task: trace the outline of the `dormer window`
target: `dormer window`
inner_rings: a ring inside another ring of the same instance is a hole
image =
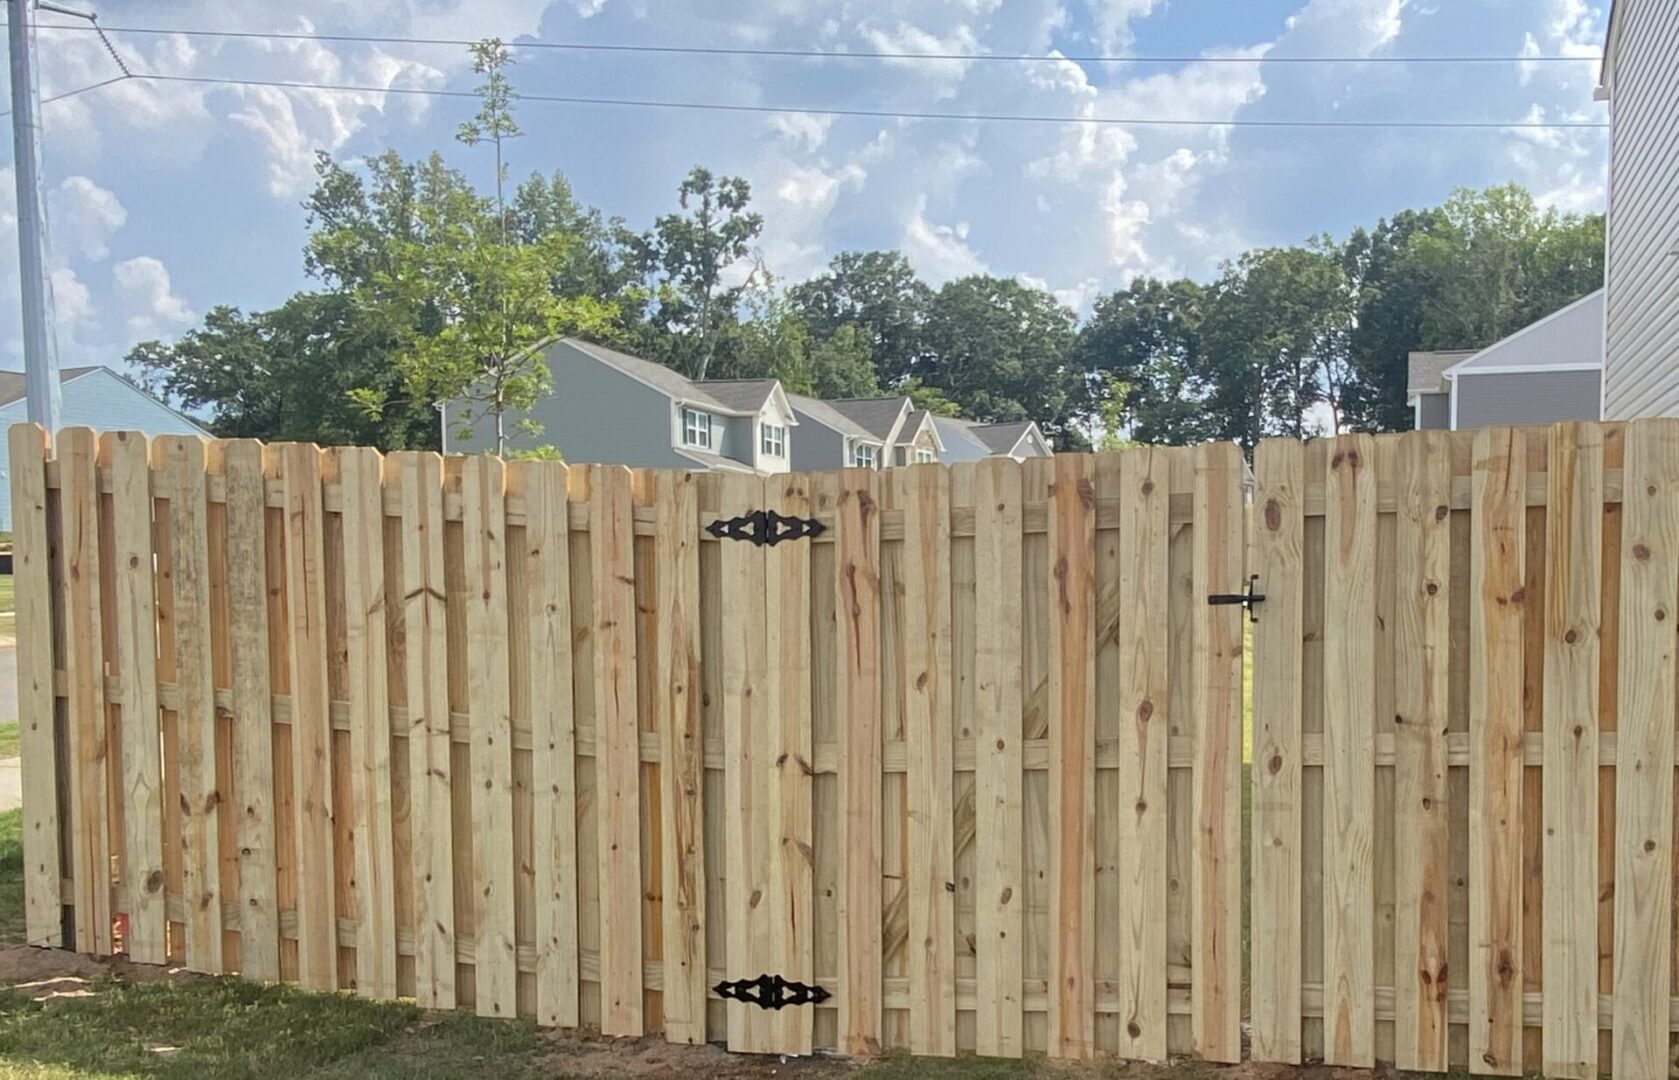
[[[709,450],[712,446],[711,419],[709,414],[700,410],[684,407],[682,411],[682,438],[685,445]]]
[[[932,463],[936,461],[936,455],[934,451],[926,448],[917,448],[915,452],[915,461],[918,463]]]
[[[778,458],[784,457],[786,453],[786,427],[765,422],[760,425],[761,453],[766,456]]]
[[[859,443],[853,445],[851,464],[855,467],[868,468],[873,469],[878,467],[878,453],[879,449],[875,444]]]

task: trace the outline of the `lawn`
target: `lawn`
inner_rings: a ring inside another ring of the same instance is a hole
[[[19,756],[19,724],[14,722],[0,724],[0,759],[15,757]]]
[[[860,1067],[830,1059],[795,1061],[731,1056],[716,1048],[670,1048],[656,1038],[614,1041],[543,1031],[524,1021],[486,1020],[462,1013],[425,1013],[409,1003],[369,1003],[345,994],[318,994],[280,986],[260,986],[233,979],[184,976],[23,948],[21,813],[0,813],[0,1080],[117,1080],[123,1078],[262,1080],[442,1080],[460,1077],[493,1077],[497,1080],[577,1080],[606,1076],[682,1078],[686,1080],[830,1080],[1032,1080],[1047,1078],[1124,1076],[1129,1080],[1176,1080],[1217,1075],[1218,1069],[1190,1063],[1159,1067],[1111,1064],[1082,1068],[1042,1063],[965,1058],[937,1061],[893,1055]],[[52,968],[60,955],[66,973],[48,988],[28,982],[16,987],[21,955]]]
[[[0,575],[0,637],[15,637],[16,629],[15,621],[14,580],[11,574]]]

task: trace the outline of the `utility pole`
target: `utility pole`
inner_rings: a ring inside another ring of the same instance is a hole
[[[31,52],[34,38],[35,0],[7,0],[19,259],[28,419],[53,433],[59,426],[61,397],[54,326],[51,284],[47,269],[48,231],[40,171],[41,136],[39,86]]]

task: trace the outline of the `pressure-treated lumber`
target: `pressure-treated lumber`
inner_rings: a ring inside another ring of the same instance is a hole
[[[1375,693],[1374,672],[1376,521],[1374,439],[1358,435],[1337,437],[1330,445],[1325,506],[1325,638],[1323,676],[1324,725],[1323,812],[1324,882],[1323,910],[1324,1060],[1331,1065],[1370,1066],[1374,1059],[1372,876]]]
[[[1601,603],[1603,508],[1601,485],[1604,447],[1603,430],[1596,424],[1570,422],[1551,428],[1545,581],[1543,862],[1544,866],[1544,984],[1543,1067],[1544,1075],[1582,1079],[1597,1075],[1596,974],[1598,839],[1594,809],[1598,800],[1597,732]]]
[[[1298,1064],[1301,1060],[1302,690],[1303,516],[1301,510],[1306,477],[1303,447],[1292,440],[1266,440],[1256,448],[1254,510],[1251,525],[1250,569],[1265,597],[1262,630],[1256,623],[1253,637],[1252,922],[1267,931],[1252,938],[1252,1012],[1254,1059]]]
[[[1522,1072],[1523,912],[1522,854],[1524,847],[1522,707],[1524,628],[1526,620],[1525,513],[1518,485],[1526,460],[1526,442],[1519,431],[1487,429],[1477,434],[1474,446],[1473,530],[1470,609],[1470,715],[1477,720],[1470,746],[1470,885],[1469,1058],[1472,1072],[1517,1076]]]
[[[1447,763],[1449,625],[1451,569],[1450,509],[1451,461],[1444,435],[1427,431],[1404,440],[1397,453],[1396,633],[1394,643],[1394,684],[1395,776],[1394,780],[1395,870],[1395,1063],[1403,1069],[1445,1071],[1447,1045],[1446,999],[1450,967],[1447,951],[1449,857]]]
[[[1673,859],[1676,672],[1675,626],[1679,623],[1679,420],[1661,419],[1632,427],[1625,432],[1624,468],[1627,484],[1623,500],[1618,671],[1620,703],[1617,731],[1613,988],[1614,992],[1613,1062],[1617,1076],[1660,1077],[1668,1073],[1673,902]]]

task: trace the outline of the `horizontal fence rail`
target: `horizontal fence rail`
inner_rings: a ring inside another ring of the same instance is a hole
[[[1261,443],[1249,473],[1234,445],[758,477],[112,433],[11,429],[27,932],[32,943],[446,1008],[752,1051],[1089,1056],[1254,1059],[1513,1075],[1665,1075],[1679,1019],[1672,920],[1679,565],[1679,420]],[[763,510],[805,523],[771,546],[710,525]],[[771,1012],[750,1004],[759,975],[780,976],[796,1004]],[[1252,613],[1207,598],[1243,592],[1252,577]]]

